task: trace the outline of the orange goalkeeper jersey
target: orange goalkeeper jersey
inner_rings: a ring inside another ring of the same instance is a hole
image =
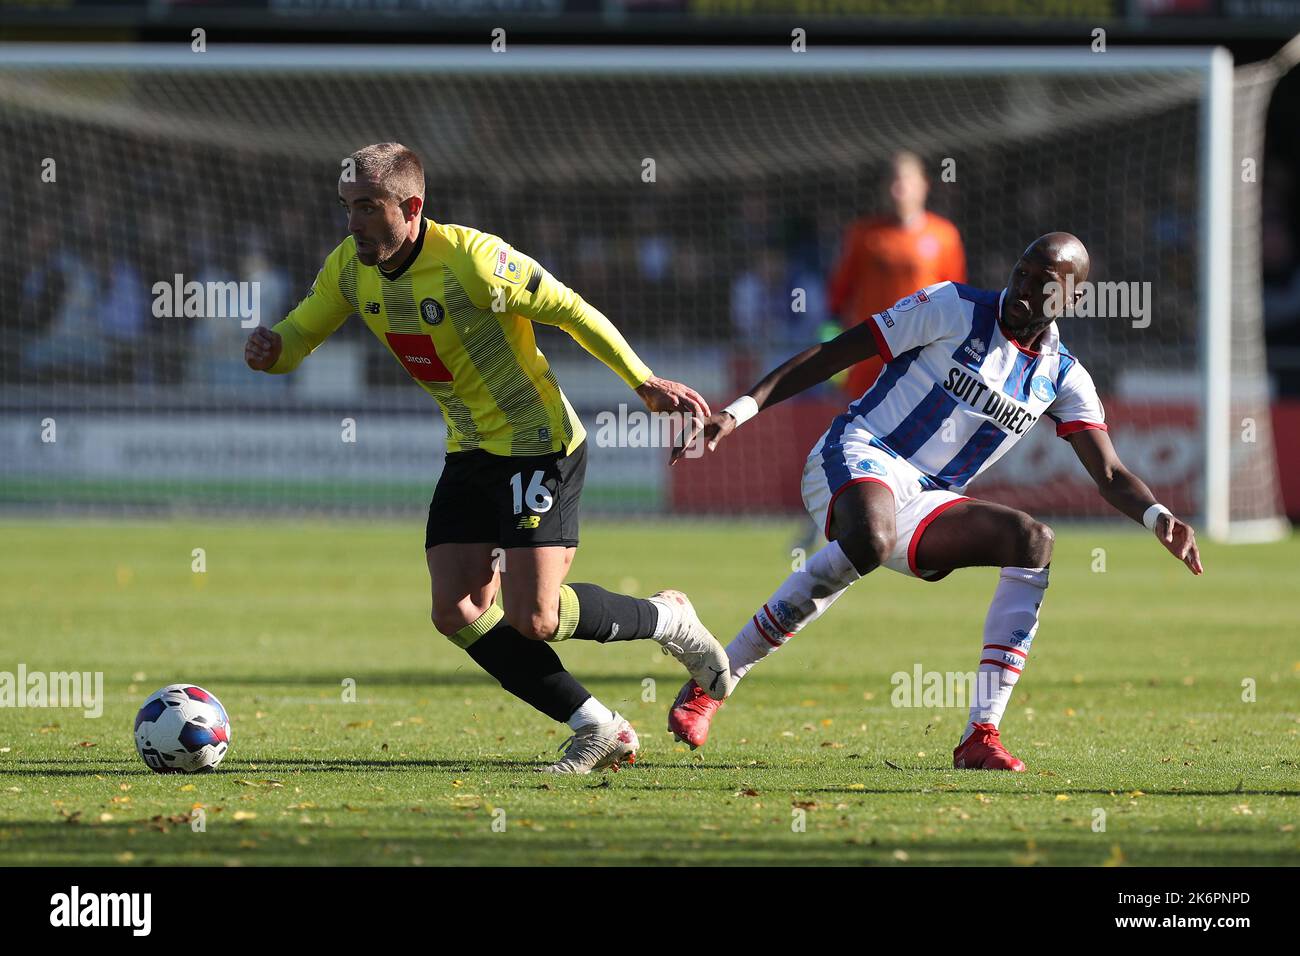
[[[966,282],[966,265],[964,251],[958,230],[949,220],[926,211],[917,225],[905,226],[892,217],[872,217],[856,221],[847,231],[840,257],[829,280],[828,306],[840,319],[846,329],[867,320],[917,290],[944,281]],[[877,357],[858,364],[851,369],[845,387],[851,396],[860,395],[871,386],[883,363]]]

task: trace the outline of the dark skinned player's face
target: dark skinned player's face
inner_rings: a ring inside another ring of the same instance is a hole
[[[1022,256],[1013,267],[1007,285],[1007,293],[1003,306],[1001,318],[1004,326],[1022,339],[1031,337],[1049,325],[1055,317],[1046,315],[1050,292],[1047,287],[1051,283],[1065,284],[1067,275],[1074,275],[1074,264],[1069,261],[1049,262],[1038,256]],[[1080,277],[1074,276],[1077,284]]]
[[[374,183],[365,181],[347,182],[340,180],[338,185],[339,201],[347,214],[349,231],[355,239],[358,261],[368,266],[386,262],[395,256],[407,238],[408,228],[403,206]]]

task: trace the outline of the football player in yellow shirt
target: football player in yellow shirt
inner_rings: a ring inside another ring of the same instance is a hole
[[[622,378],[653,412],[678,412],[705,419],[711,411],[694,389],[653,375],[609,320],[535,262],[496,237],[464,226],[440,224],[424,216],[425,176],[417,154],[398,143],[379,143],[353,152],[338,185],[339,201],[347,212],[350,235],[329,255],[306,298],[272,329],[256,328],[247,340],[245,360],[252,369],[279,375],[291,371],[355,312],[418,384],[439,401],[447,425],[447,456],[430,505],[425,541],[434,625],[512,693],[554,719],[569,723],[575,734],[563,758],[545,771],[579,774],[634,761],[639,741],[627,721],[603,705],[565,670],[550,643],[572,638],[600,641],[652,639],[679,660],[710,695],[725,698],[731,681],[726,655],[680,591],[661,591],[646,600],[609,592],[593,584],[564,584],[578,541],[578,511],[586,461],[585,432],[534,339],[533,322],[560,327]],[[504,562],[494,562],[494,550],[504,549]]]

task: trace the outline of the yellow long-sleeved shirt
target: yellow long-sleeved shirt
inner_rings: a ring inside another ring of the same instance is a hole
[[[535,262],[496,237],[471,228],[424,220],[414,252],[405,267],[392,275],[357,261],[354,239],[345,239],[328,257],[306,298],[273,328],[283,337],[283,351],[270,373],[291,372],[354,312],[422,387],[438,400],[446,420],[449,451],[479,449],[502,456],[536,455],[577,448],[586,434],[535,340],[532,322],[560,327],[635,389],[652,374],[609,320]]]

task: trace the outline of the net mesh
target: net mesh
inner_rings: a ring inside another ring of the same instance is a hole
[[[657,373],[690,383],[719,405],[833,326],[824,287],[849,224],[885,208],[881,166],[900,148],[921,154],[932,177],[929,207],[959,227],[973,285],[999,289],[1019,251],[1039,233],[1066,228],[1089,245],[1095,279],[1150,283],[1150,324],[1119,318],[1069,320],[1062,338],[1091,371],[1107,405],[1117,448],[1172,508],[1199,508],[1198,243],[1200,72],[1166,69],[1120,73],[740,74],[458,73],[441,69],[372,75],[356,70],[60,68],[0,67],[0,130],[12,173],[0,182],[6,268],[0,282],[1,503],[11,508],[216,509],[256,505],[273,510],[413,514],[424,507],[438,473],[444,433],[433,403],[354,317],[292,376],[262,376],[244,368],[239,317],[156,318],[155,284],[179,281],[256,283],[263,324],[271,325],[297,302],[346,228],[334,194],[342,158],[364,143],[396,139],[416,149],[427,167],[429,216],[493,232],[534,257],[613,320]],[[730,459],[667,470],[665,449],[593,440],[585,503],[592,511],[773,513],[797,510],[801,462],[832,412],[851,398],[829,382],[765,422]],[[1251,193],[1236,190],[1233,389],[1261,424],[1254,443],[1234,443],[1233,518],[1277,516],[1279,507],[1260,344],[1257,237],[1249,223]],[[971,491],[1065,517],[1105,513],[1068,447],[1043,426]],[[539,344],[594,437],[600,414],[639,402],[617,379],[558,331],[538,329]],[[1259,140],[1268,82],[1241,83],[1236,109],[1239,147]]]

